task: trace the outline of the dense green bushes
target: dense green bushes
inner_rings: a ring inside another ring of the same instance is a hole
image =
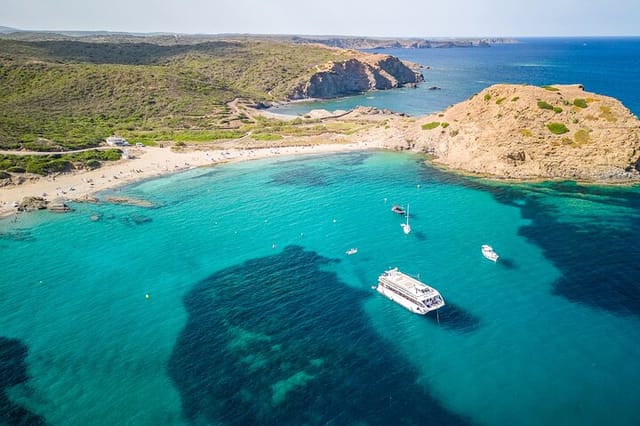
[[[0,155],[0,171],[5,171],[13,173],[31,173],[43,175],[70,171],[74,169],[83,168],[95,169],[101,165],[102,161],[115,161],[121,159],[122,154],[120,150],[116,149],[111,149],[107,150],[91,150],[78,153],[64,154],[38,155]]]
[[[47,161],[42,161],[36,157],[34,157],[28,161],[26,165],[26,172],[29,173],[44,175],[55,173],[70,171],[72,168],[72,164],[70,161],[62,159],[55,159]]]

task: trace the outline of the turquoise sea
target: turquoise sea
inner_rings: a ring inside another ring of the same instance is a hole
[[[75,204],[75,212],[63,215],[35,213],[0,222],[0,424],[155,425],[159,424],[310,425],[468,424],[489,425],[640,425],[640,243],[640,188],[590,186],[567,182],[508,185],[461,177],[427,166],[419,156],[369,150],[357,153],[272,159],[197,169],[124,187],[110,192],[155,202],[155,208],[107,204]],[[436,316],[418,317],[372,290],[380,273],[394,265],[439,289],[448,304]],[[412,233],[405,237],[399,224],[404,220],[389,210],[394,203],[410,205]],[[481,257],[480,245],[490,243],[501,256],[497,265]],[[451,49],[463,61],[477,49]],[[344,254],[351,246],[359,249],[354,256]]]

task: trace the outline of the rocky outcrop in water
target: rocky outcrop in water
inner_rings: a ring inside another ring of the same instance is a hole
[[[111,203],[116,204],[133,205],[133,206],[149,208],[155,207],[155,204],[147,200],[132,198],[133,197],[115,196],[109,196],[105,198],[105,201]]]
[[[292,99],[317,98],[330,98],[355,94],[373,90],[383,90],[414,85],[424,80],[423,75],[395,57],[387,55],[363,55],[343,61],[331,62],[314,74],[306,81],[300,84],[288,98]]]
[[[68,206],[67,206],[63,198],[55,198],[54,200],[50,201],[42,197],[28,196],[23,198],[17,206],[17,210],[21,212],[27,212],[31,211],[47,209],[53,212],[67,212],[73,210]]]

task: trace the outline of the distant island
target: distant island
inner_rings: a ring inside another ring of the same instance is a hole
[[[100,31],[32,31],[0,26],[0,34],[6,34],[15,39],[35,41],[58,39],[81,39],[85,41],[92,42],[103,40],[105,37],[113,41],[124,41],[134,39],[148,39],[147,41],[154,43],[160,42],[164,39],[169,40],[173,39],[183,44],[187,44],[234,39],[235,40],[254,40],[275,41],[298,44],[319,44],[344,49],[356,49],[360,50],[404,48],[410,49],[487,47],[497,44],[510,44],[519,42],[515,38],[495,37],[428,38],[410,37],[368,37],[325,35],[310,36],[306,35],[264,35],[242,34],[190,34],[168,33],[139,33]]]

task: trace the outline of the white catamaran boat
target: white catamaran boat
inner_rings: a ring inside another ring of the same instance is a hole
[[[406,223],[402,223],[401,226],[403,228],[403,232],[408,235],[411,231],[411,228],[409,222],[409,204],[407,204],[406,217]]]
[[[494,262],[497,262],[499,256],[493,249],[490,245],[481,245],[481,250],[484,257]]]
[[[397,267],[384,272],[378,279],[377,291],[404,307],[412,312],[423,315],[431,311],[439,309],[445,305],[444,299],[437,290],[399,271]]]

